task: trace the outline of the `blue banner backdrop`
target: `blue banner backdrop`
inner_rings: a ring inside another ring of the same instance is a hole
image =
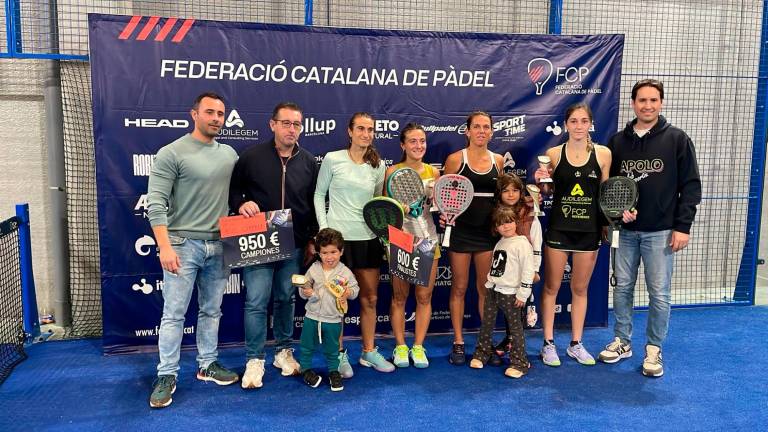
[[[155,348],[162,305],[162,275],[151,230],[145,214],[147,182],[154,154],[164,145],[191,130],[190,105],[195,96],[204,91],[215,91],[226,97],[227,121],[218,139],[240,151],[257,141],[269,139],[268,119],[276,102],[292,100],[304,108],[305,128],[300,143],[321,161],[326,152],[345,147],[348,141],[345,128],[352,112],[369,111],[376,119],[375,144],[388,164],[400,159],[398,131],[410,120],[424,124],[428,133],[427,161],[440,167],[448,154],[465,146],[464,123],[467,113],[480,108],[494,115],[494,136],[489,148],[505,156],[505,170],[529,179],[536,167],[535,156],[564,140],[563,113],[568,104],[585,101],[595,113],[593,140],[602,144],[616,130],[623,42],[623,35],[570,36],[419,32],[324,28],[91,14],[89,20],[100,243],[105,353],[116,353]],[[223,306],[220,335],[221,344],[237,344],[243,341],[242,303],[245,291],[238,273],[233,273]],[[590,287],[587,326],[607,326],[607,250],[602,248]],[[443,258],[434,292],[432,332],[449,331],[448,295],[451,269]],[[379,290],[378,332],[388,332],[390,286],[385,272]],[[570,271],[566,271],[558,302],[557,324],[569,323]],[[465,327],[479,328],[475,290],[470,287],[465,314]],[[184,345],[193,345],[197,305],[192,301],[187,317]],[[344,334],[359,334],[358,302],[352,302]],[[296,309],[296,331],[300,330],[303,305],[299,299]],[[407,305],[410,330],[414,303]]]

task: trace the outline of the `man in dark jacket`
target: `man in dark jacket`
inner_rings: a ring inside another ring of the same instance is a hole
[[[294,103],[284,102],[276,106],[269,122],[270,128],[274,134],[273,139],[250,147],[241,154],[232,174],[229,201],[230,209],[248,218],[260,212],[282,209],[291,209],[296,250],[292,259],[247,267],[242,271],[247,291],[244,312],[245,339],[247,363],[241,384],[243,388],[258,388],[262,386],[265,360],[265,343],[268,324],[267,311],[269,299],[273,295],[273,331],[276,342],[274,366],[280,369],[284,377],[299,374],[299,365],[293,357],[291,345],[293,330],[295,290],[291,283],[291,275],[299,273],[301,264],[315,254],[312,239],[318,230],[313,204],[313,196],[316,184],[318,168],[314,156],[298,145],[298,138],[303,129],[303,117],[301,108]]]
[[[613,303],[616,321],[614,329],[615,338],[598,357],[604,362],[613,363],[631,356],[632,317],[634,292],[640,260],[644,263],[646,284],[650,299],[646,332],[647,338],[642,371],[645,376],[659,377],[663,375],[662,344],[667,335],[670,315],[671,281],[675,253],[687,247],[690,231],[702,193],[694,146],[686,133],[668,123],[661,113],[665,89],[660,81],[647,79],[635,83],[631,95],[631,105],[637,117],[628,123],[625,129],[613,136],[607,145],[612,152],[611,176],[626,176],[635,180],[638,186],[639,198],[636,211],[623,214],[625,224],[620,234],[619,247],[616,253],[615,273],[617,282],[613,295]]]

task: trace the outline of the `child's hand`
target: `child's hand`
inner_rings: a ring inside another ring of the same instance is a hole
[[[526,302],[524,301],[519,300],[521,299],[516,298],[514,305],[514,306],[518,308],[522,308],[524,306]]]
[[[540,276],[538,272],[535,272],[534,275],[533,279],[533,283],[536,283],[540,281]]]
[[[314,294],[314,290],[312,287],[308,286],[305,286],[301,288],[302,292],[302,295],[305,297],[310,297]]]
[[[344,292],[343,290],[341,297],[344,299],[348,299],[351,294],[351,292],[349,288],[347,287],[345,287]]]

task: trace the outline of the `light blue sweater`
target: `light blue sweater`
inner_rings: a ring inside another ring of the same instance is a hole
[[[318,177],[314,198],[315,211],[320,229],[329,227],[340,231],[346,240],[357,241],[375,239],[375,235],[364,222],[362,210],[364,205],[375,196],[380,196],[382,192],[386,168],[382,160],[377,169],[366,163],[358,164],[350,159],[347,149],[345,149],[327,153],[323,160]],[[325,197],[329,196],[329,207],[326,214]]]

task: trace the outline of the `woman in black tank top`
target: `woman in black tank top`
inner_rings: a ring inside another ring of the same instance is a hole
[[[466,360],[464,351],[463,330],[463,321],[470,264],[474,262],[476,274],[475,283],[478,295],[478,306],[481,315],[484,306],[486,278],[491,266],[492,253],[495,243],[491,231],[490,216],[493,210],[493,196],[498,175],[502,171],[503,157],[489,151],[488,144],[493,134],[492,118],[487,112],[472,112],[468,117],[466,134],[468,141],[467,147],[448,156],[444,165],[444,174],[460,174],[469,178],[473,183],[475,194],[469,209],[457,219],[456,227],[452,230],[449,257],[452,274],[451,293],[449,303],[454,334],[454,345],[448,361],[456,365],[463,365]]]
[[[571,314],[572,328],[571,342],[566,353],[581,364],[590,365],[595,363],[594,359],[581,343],[587,307],[587,289],[596,262],[602,231],[599,203],[599,185],[608,178],[611,161],[611,153],[606,147],[593,144],[589,136],[589,130],[593,119],[592,112],[586,104],[581,103],[569,107],[565,114],[565,122],[568,132],[568,142],[547,150],[546,154],[551,158],[554,169],[551,176],[554,182],[553,204],[545,237],[545,275],[540,308],[544,338],[541,354],[544,363],[550,366],[560,366],[560,361],[554,343],[553,331],[556,300],[569,254],[572,254],[571,290],[572,294]],[[546,169],[540,168],[534,173],[537,180],[550,175]]]

